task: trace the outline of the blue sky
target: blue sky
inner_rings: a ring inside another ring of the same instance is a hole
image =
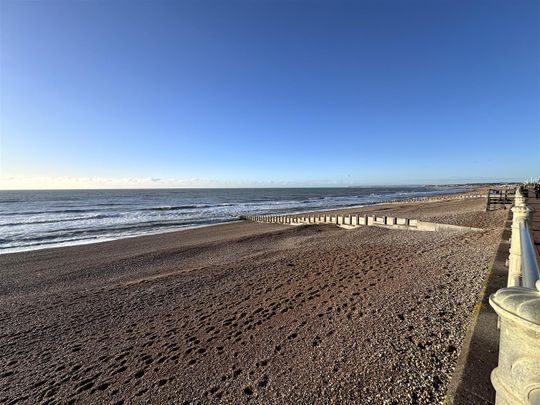
[[[22,1],[0,0],[0,188],[275,186],[297,186],[438,183],[521,179],[540,175],[540,1],[497,1],[392,0],[362,1]]]

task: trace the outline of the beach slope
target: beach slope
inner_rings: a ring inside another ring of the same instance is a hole
[[[390,205],[392,212],[447,219],[453,223],[487,228],[481,232],[451,233],[419,232],[368,227],[346,230],[331,226],[285,226],[244,222],[88,245],[0,255],[0,348],[1,352],[0,401],[7,403],[65,402],[70,403],[315,403],[441,403],[455,364],[473,307],[497,247],[506,212],[483,212],[483,199],[463,201]]]

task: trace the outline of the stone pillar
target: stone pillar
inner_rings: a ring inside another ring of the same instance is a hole
[[[498,365],[491,374],[491,380],[496,392],[496,405],[539,404],[540,397],[540,281],[537,281],[535,290],[519,287],[502,288],[490,296],[490,304],[499,316],[500,332],[499,358]]]
[[[514,203],[515,206],[525,206],[525,198],[522,192],[521,187],[518,187],[516,190],[515,194]]]
[[[509,260],[508,280],[507,285],[508,287],[519,286],[522,272],[521,265],[521,247],[520,226],[528,220],[531,210],[520,202],[520,205],[516,205],[511,209],[513,214],[511,229],[511,242]],[[515,201],[518,201],[517,196]]]

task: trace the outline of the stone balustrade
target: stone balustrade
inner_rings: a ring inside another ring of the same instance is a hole
[[[515,194],[515,203],[512,209],[513,215],[511,243],[509,260],[508,287],[499,290],[490,296],[490,304],[499,316],[500,337],[498,366],[492,371],[491,380],[496,392],[496,405],[523,404],[540,404],[540,273],[532,240],[530,236],[529,224],[533,210],[528,207],[520,189]]]

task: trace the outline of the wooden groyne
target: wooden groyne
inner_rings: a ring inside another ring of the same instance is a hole
[[[303,214],[279,215],[246,215],[239,217],[241,219],[264,223],[272,223],[290,225],[332,224],[344,228],[354,228],[362,226],[374,226],[398,229],[425,231],[481,231],[482,229],[478,228],[422,221],[417,219],[401,218],[392,216],[388,216],[357,214],[325,214],[305,213]],[[401,203],[418,202],[431,202],[468,199],[477,198],[486,198],[487,194],[460,194],[456,195],[446,195],[426,197],[418,197],[405,200],[395,200],[385,201],[384,204],[397,202]]]
[[[297,215],[266,215],[242,216],[241,219],[264,223],[272,223],[288,225],[306,225],[329,224],[335,225],[344,228],[354,228],[362,226],[375,226],[396,229],[414,230],[423,231],[480,231],[483,229],[470,227],[421,221],[416,219],[402,218],[390,216],[366,215],[362,214],[301,214]]]
[[[485,198],[488,196],[485,194],[457,194],[455,195],[449,194],[446,195],[430,196],[409,198],[404,200],[396,199],[385,201],[380,203],[397,203],[426,202],[434,202],[454,200],[459,200],[477,198]]]

